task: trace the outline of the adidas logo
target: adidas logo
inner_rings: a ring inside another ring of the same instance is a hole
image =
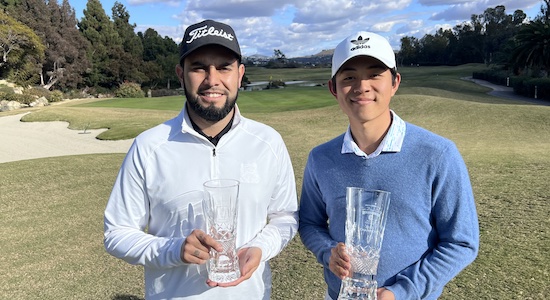
[[[361,49],[369,49],[371,48],[370,45],[365,44],[371,39],[369,38],[363,39],[362,36],[360,36],[356,39],[358,40],[351,40],[351,44],[352,42],[355,46],[350,49],[350,51],[353,51]]]
[[[352,43],[359,46],[360,45],[364,44],[370,40],[370,38],[363,39],[363,38],[364,37],[360,36],[356,39],[358,40],[351,40],[351,44]]]

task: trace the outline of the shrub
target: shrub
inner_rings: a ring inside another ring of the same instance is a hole
[[[12,92],[8,92],[2,91],[0,93],[0,100],[13,101],[14,101],[18,102],[22,104],[27,104],[27,105],[31,103],[35,100],[35,97],[31,95],[20,94],[16,94]]]
[[[535,97],[535,89],[536,91],[536,95],[538,99],[550,99],[550,78],[534,78],[530,76],[514,76],[503,70],[491,69],[477,72],[473,72],[472,77],[475,79],[479,79],[488,81],[492,83],[506,86],[507,84],[512,87],[515,93],[521,95],[532,98]]]
[[[107,88],[99,86],[95,86],[93,87],[88,87],[84,89],[83,93],[86,94],[92,95],[93,97],[100,98],[113,97],[112,92],[112,91]]]
[[[60,90],[56,90],[51,92],[50,98],[48,98],[48,101],[51,102],[58,102],[63,101],[64,97],[64,96],[63,92],[59,91]]]
[[[140,84],[129,82],[125,82],[121,84],[120,84],[119,88],[115,91],[115,97],[120,98],[144,98],[145,94],[141,88]]]
[[[85,88],[87,89],[81,90],[67,90],[63,92],[64,98],[65,99],[72,99],[89,98],[94,97],[90,94],[89,93],[89,89]]]
[[[9,87],[5,85],[0,85],[0,93],[13,93],[13,88]]]
[[[272,89],[283,88],[287,85],[286,84],[284,81],[280,80],[273,80],[269,82],[266,88],[267,89]]]
[[[7,98],[6,94],[8,94],[8,92],[1,89],[0,90],[0,101],[7,100],[6,98]]]
[[[524,89],[527,93],[526,96],[531,97],[535,97],[535,92],[538,99],[550,99],[550,78],[537,78],[533,79],[527,80],[523,82]]]
[[[550,78],[539,78],[521,77],[517,77],[512,81],[515,94],[516,93],[527,97],[534,98],[536,93],[536,98],[541,99],[550,99]]]
[[[181,89],[154,89],[156,90],[151,90],[151,96],[154,97],[175,96],[176,95],[183,95],[183,93]]]
[[[515,93],[520,95],[527,96],[529,94],[527,89],[525,85],[524,86],[524,82],[529,80],[530,78],[526,76],[517,76],[519,77],[515,77],[514,80],[511,80],[511,86],[512,86]]]
[[[51,91],[50,91],[47,89],[40,87],[32,87],[34,88],[26,89],[23,92],[24,96],[25,95],[37,96],[35,97],[37,98],[43,97],[49,100],[49,98],[51,95]]]
[[[507,81],[507,78],[511,77],[509,73],[508,72],[504,70],[492,69],[487,69],[489,70],[484,70],[477,72],[473,72],[472,77],[472,78],[477,79],[484,80],[495,84],[502,85],[506,85]]]

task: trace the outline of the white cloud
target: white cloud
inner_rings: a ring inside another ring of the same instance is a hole
[[[401,26],[396,29],[396,33],[399,35],[407,36],[405,35],[415,36],[424,25],[424,21],[419,19],[420,20],[414,20],[407,22],[403,22],[403,26]]]
[[[318,23],[347,20],[352,21],[367,18],[378,18],[383,15],[392,13],[397,9],[402,9],[406,7],[410,4],[411,0],[401,0],[385,1],[381,3],[376,3],[372,1],[358,0],[353,1],[345,0],[309,0],[305,1],[296,1],[295,5],[298,10],[295,17],[294,22],[307,24],[314,23]]]
[[[482,14],[486,9],[495,7],[501,5],[505,7],[507,14],[512,14],[515,10],[519,9],[523,10],[531,8],[537,4],[540,6],[541,0],[524,0],[520,1],[514,0],[483,0],[481,1],[456,1],[461,3],[451,5],[446,9],[440,12],[435,13],[429,18],[432,20],[444,20],[448,21],[457,20],[470,20],[472,14]],[[438,2],[434,0],[426,2]]]
[[[447,21],[456,20],[470,20],[473,13],[474,14],[478,14],[482,13],[485,9],[481,10],[476,9],[476,3],[466,3],[464,4],[456,5],[452,5],[452,6],[440,12],[432,14],[432,16],[428,19],[433,20],[443,20]]]
[[[378,23],[372,26],[371,29],[372,30],[378,32],[388,32],[392,29],[395,24],[395,22],[381,22],[383,23]]]
[[[428,6],[441,6],[445,5],[445,6],[458,4],[470,2],[474,2],[470,0],[420,0],[418,1],[421,5]]]
[[[276,1],[265,1],[243,0],[197,0],[193,1],[187,1],[185,11],[193,11],[200,12],[203,18],[218,19],[222,18],[225,19],[234,19],[250,17],[267,17],[273,15],[276,10],[285,6],[289,1],[284,0]]]
[[[498,5],[505,5],[507,14],[511,14],[517,9],[527,10],[540,7],[541,0],[393,0],[376,2],[364,0],[210,0],[128,0],[130,10],[133,8],[147,11],[147,16],[141,16],[141,22],[132,14],[132,22],[136,22],[138,31],[144,31],[148,28],[153,28],[163,36],[169,36],[179,43],[186,27],[201,20],[209,18],[227,23],[234,28],[245,55],[261,54],[271,56],[274,49],[279,49],[289,57],[315,54],[324,49],[334,48],[343,38],[359,30],[375,31],[387,38],[395,49],[399,48],[402,36],[414,36],[420,38],[426,34],[432,34],[440,28],[451,28],[457,24],[470,20],[472,14],[481,14],[488,8],[493,8]],[[163,19],[175,21],[180,25],[167,26]],[[157,16],[163,6],[165,15],[161,18]],[[106,3],[113,0],[102,0]]]
[[[169,6],[175,7],[179,6],[181,2],[180,1],[172,0],[128,0],[128,4],[131,5],[139,5],[150,4],[161,3],[165,4]]]

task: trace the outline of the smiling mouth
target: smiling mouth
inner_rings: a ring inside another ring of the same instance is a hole
[[[214,92],[204,92],[200,94],[204,96],[206,97],[213,98],[224,96],[223,95],[225,94]]]
[[[362,99],[364,98],[359,99],[355,98],[357,99],[351,99],[351,102],[358,103],[366,103],[375,102],[375,99]]]
[[[217,101],[221,99],[223,99],[223,97],[227,95],[227,93],[223,91],[218,90],[214,90],[210,89],[211,90],[204,90],[199,93],[200,97],[204,99],[202,100],[209,102],[213,101]]]

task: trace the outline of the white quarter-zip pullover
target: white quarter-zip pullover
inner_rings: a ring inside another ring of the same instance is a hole
[[[297,230],[297,199],[294,174],[289,155],[280,134],[268,126],[241,116],[236,105],[233,126],[215,146],[193,129],[185,107],[175,118],[142,133],[134,141],[121,167],[105,211],[104,243],[107,252],[132,264],[143,265],[145,270],[145,299],[269,299],[271,291],[271,273],[267,261],[278,254],[294,236]],[[240,183],[237,235],[236,247],[258,247],[262,249],[262,262],[251,278],[234,287],[223,288],[206,286],[207,275],[205,265],[187,264],[180,259],[181,247],[186,237],[195,229],[205,230],[200,194],[192,191],[202,191],[204,182],[209,179],[237,179]]]

